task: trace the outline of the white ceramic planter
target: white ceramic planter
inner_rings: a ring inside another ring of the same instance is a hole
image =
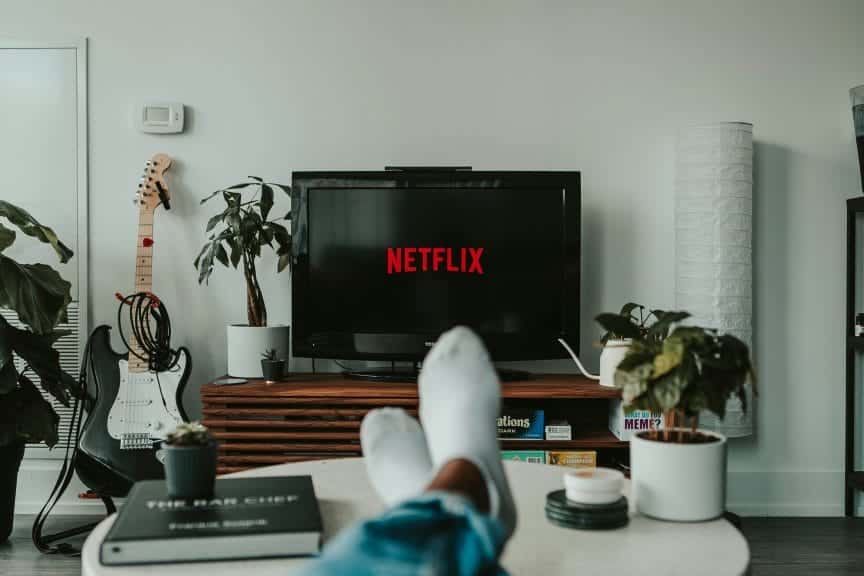
[[[630,348],[631,340],[627,339],[611,339],[606,342],[600,356],[600,378],[599,382],[601,386],[615,387],[614,377],[618,366],[626,355]]]
[[[275,349],[277,358],[287,360],[289,356],[290,334],[290,327],[282,325],[262,327],[251,327],[247,325],[227,325],[227,346],[228,374],[233,377],[248,378],[259,378],[263,377],[261,362],[263,353],[270,349]]]
[[[663,520],[680,521],[704,521],[720,517],[725,511],[726,456],[726,439],[723,435],[700,429],[703,434],[716,437],[718,441],[701,444],[682,444],[649,440],[642,437],[644,433],[637,434],[630,440],[631,492],[638,510],[647,516]]]

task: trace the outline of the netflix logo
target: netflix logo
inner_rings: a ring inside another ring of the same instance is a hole
[[[464,247],[460,248],[438,247],[400,247],[396,248],[387,248],[387,275],[406,273],[429,272],[438,272],[476,274],[483,275],[484,271],[481,260],[485,248]]]

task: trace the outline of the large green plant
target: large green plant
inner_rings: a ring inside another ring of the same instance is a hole
[[[50,403],[44,399],[31,378],[34,373],[46,391],[64,405],[69,406],[70,396],[78,392],[76,380],[61,369],[59,354],[53,347],[54,342],[69,332],[55,329],[58,324],[66,321],[66,309],[71,300],[71,285],[49,266],[42,264],[22,264],[3,253],[16,242],[17,232],[0,222],[0,308],[13,310],[28,329],[15,328],[0,315],[0,446],[20,439],[30,442],[44,442],[52,447],[57,441],[59,418]],[[4,201],[0,201],[0,217],[23,233],[51,246],[63,264],[74,255],[57,237],[52,229],[41,224],[24,210]],[[14,362],[16,355],[24,365],[21,371],[16,370]]]
[[[291,213],[268,220],[274,203],[274,188],[278,188],[290,196],[290,186],[265,182],[260,177],[250,176],[251,181],[239,184],[214,192],[201,200],[202,205],[220,194],[227,206],[222,211],[209,219],[205,233],[211,233],[194,262],[199,273],[198,284],[208,282],[216,262],[236,268],[242,262],[246,285],[248,325],[253,326],[267,326],[267,311],[257,274],[256,261],[261,255],[261,247],[267,246],[275,250],[278,257],[277,272],[284,270],[290,264],[291,250],[291,237],[289,231],[279,222],[291,219]],[[249,199],[244,199],[244,192]]]
[[[625,404],[633,408],[663,413],[665,422],[674,425],[689,421],[694,429],[700,412],[706,409],[724,419],[727,399],[737,396],[746,410],[745,384],[754,380],[749,348],[744,342],[730,334],[720,334],[715,330],[692,326],[676,325],[690,316],[687,312],[651,311],[656,320],[651,326],[638,325],[629,314],[602,314],[595,319],[604,329],[633,339],[628,353],[618,366],[614,380],[621,389]],[[670,440],[667,429],[664,433],[665,439]]]

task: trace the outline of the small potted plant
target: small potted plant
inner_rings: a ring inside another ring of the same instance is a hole
[[[168,492],[172,497],[184,499],[210,496],[213,492],[217,465],[217,444],[206,427],[197,422],[181,423],[167,435],[164,445],[165,455],[164,462]]]
[[[4,252],[14,244],[19,233],[36,239],[50,246],[62,263],[66,263],[74,253],[59,240],[52,229],[41,224],[23,209],[0,199],[0,218],[13,227],[0,223],[0,309],[13,311],[24,328],[17,327],[0,316],[0,543],[5,542],[10,534],[13,522],[18,472],[27,442],[43,442],[52,448],[58,441],[59,417],[46,396],[52,397],[65,406],[70,406],[70,398],[81,395],[77,380],[62,369],[59,354],[53,345],[70,332],[57,329],[57,325],[66,321],[67,307],[71,301],[71,284],[62,278],[57,271],[45,264],[20,263]]]
[[[745,385],[754,381],[749,349],[746,344],[732,335],[694,326],[677,326],[666,336],[667,325],[662,337],[635,337],[628,352],[618,366],[615,376],[626,406],[664,414],[664,429],[639,432],[631,439],[630,450],[632,478],[632,493],[639,511],[654,518],[676,521],[702,521],[719,517],[725,511],[726,438],[719,433],[697,429],[699,412],[707,409],[723,419],[728,398],[737,396],[746,409]],[[671,318],[676,322],[690,316],[684,312],[673,312],[657,323]]]
[[[276,350],[271,348],[262,353],[262,358],[261,363],[263,376],[267,383],[273,383],[279,380],[284,376],[286,363],[284,359],[278,359]]]
[[[615,387],[615,374],[617,367],[626,355],[634,339],[662,339],[673,322],[681,320],[680,313],[652,310],[642,305],[630,302],[624,305],[619,313],[605,313],[598,315],[594,320],[607,331],[601,339],[602,349],[600,360],[600,386]],[[653,318],[653,323],[648,325]]]
[[[227,325],[227,366],[229,375],[247,378],[262,378],[262,367],[258,359],[261,350],[274,348],[279,357],[287,358],[289,352],[290,326],[268,324],[267,310],[258,277],[256,262],[261,256],[263,247],[273,248],[277,257],[277,274],[290,266],[291,253],[291,234],[282,222],[291,220],[291,213],[270,217],[274,202],[274,190],[278,188],[290,196],[290,186],[265,182],[260,177],[250,176],[250,182],[237,184],[215,192],[201,200],[202,205],[218,195],[225,201],[225,208],[210,218],[204,231],[210,235],[194,262],[198,275],[198,283],[208,283],[216,263],[236,268],[242,264],[246,290],[247,323]]]

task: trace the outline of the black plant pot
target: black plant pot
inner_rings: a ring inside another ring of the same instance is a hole
[[[170,496],[180,499],[205,498],[212,496],[216,473],[217,463],[217,445],[215,441],[206,445],[182,446],[174,446],[168,445],[164,446],[165,454],[164,464],[168,492]]]
[[[277,381],[283,378],[285,371],[285,360],[269,360],[263,359],[261,361],[263,376],[266,381]]]
[[[17,480],[18,472],[23,455],[25,446],[23,442],[17,441],[7,445],[0,445],[0,543],[6,542],[10,535],[13,527]]]

